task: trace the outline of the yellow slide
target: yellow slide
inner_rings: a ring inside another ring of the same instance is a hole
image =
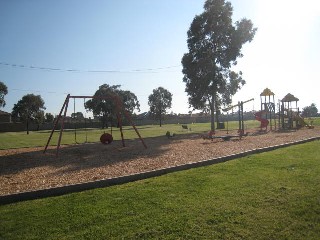
[[[300,126],[311,128],[312,128],[314,127],[305,122],[304,118],[297,114],[295,115],[294,116],[294,120],[298,122]]]

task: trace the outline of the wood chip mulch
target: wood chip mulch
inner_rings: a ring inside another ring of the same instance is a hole
[[[42,147],[4,150],[0,150],[0,195],[6,195],[16,193],[43,189],[109,178],[111,178],[180,165],[237,153],[253,149],[276,145],[320,136],[320,126],[313,129],[302,129],[297,131],[283,132],[269,132],[265,134],[256,134],[255,130],[248,136],[241,139],[233,138],[229,141],[224,141],[221,139],[205,140],[198,134],[192,134],[178,135],[171,139],[167,139],[165,136],[161,137],[144,139],[149,149],[145,149],[139,140],[130,140],[126,141],[126,147],[122,147],[121,142],[114,142],[109,145],[104,145],[100,143],[62,146],[58,157],[55,156],[55,148],[51,147],[44,155]],[[216,133],[222,135],[226,133]]]

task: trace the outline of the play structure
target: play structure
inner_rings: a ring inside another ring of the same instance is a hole
[[[298,129],[303,127],[314,128],[311,124],[307,123],[301,115],[297,103],[299,99],[289,93],[281,100],[280,99],[276,107],[275,100],[275,95],[269,88],[265,88],[260,95],[261,107],[260,111],[255,112],[254,115],[256,120],[260,121],[260,131],[266,131],[264,132],[275,130],[283,130]]]
[[[298,129],[302,127],[306,127],[310,129],[314,128],[315,127],[311,124],[307,123],[304,119],[300,114],[300,111],[297,103],[299,99],[293,95],[289,93],[281,100],[279,104],[280,108],[279,115],[279,128],[284,129]]]
[[[73,98],[73,113],[74,129],[74,142],[78,144],[79,143],[77,138],[77,134],[76,119],[77,118],[76,115],[76,98]],[[88,141],[88,137],[87,124],[87,120],[85,115],[84,118],[84,123],[85,135],[85,139],[84,143],[87,143]],[[86,99],[84,97],[83,99],[83,104],[85,107],[85,103]]]
[[[48,147],[52,138],[53,134],[57,127],[60,120],[61,120],[61,124],[59,136],[56,151],[56,155],[58,155],[62,137],[67,112],[70,99],[96,99],[108,101],[112,101],[115,105],[116,109],[115,112],[117,119],[119,128],[121,134],[122,146],[125,147],[125,143],[124,138],[122,124],[122,117],[124,115],[133,128],[138,136],[144,147],[147,148],[145,143],[138,130],[132,121],[129,113],[125,110],[122,102],[119,96],[116,95],[112,96],[72,96],[68,94],[61,109],[59,114],[54,123],[53,128],[49,137],[43,153],[46,153]],[[112,134],[105,133],[100,136],[100,142],[104,144],[110,144],[113,140]],[[76,129],[75,131],[75,141],[76,139]],[[74,105],[75,107],[75,102]]]
[[[244,112],[243,108],[244,104],[248,103],[255,100],[253,99],[255,98],[251,98],[251,99],[244,101],[237,102],[239,103],[234,105],[233,105],[223,109],[221,109],[225,112],[227,112],[234,109],[234,108],[238,108],[238,132],[240,137],[245,135],[244,118]],[[229,130],[228,127],[228,121],[227,124],[227,131]]]
[[[276,116],[274,94],[269,88],[267,88],[263,90],[263,91],[260,95],[260,111],[255,112],[254,115],[256,120],[260,121],[260,131],[267,131],[269,127],[270,130],[276,129]]]
[[[221,139],[225,141],[228,141],[232,139],[233,138],[237,138],[241,139],[243,137],[248,135],[248,133],[245,133],[244,118],[244,110],[243,105],[254,100],[254,98],[252,98],[250,99],[245,101],[241,101],[236,104],[223,109],[221,110],[227,113],[235,108],[237,108],[238,112],[238,126],[237,133],[239,134],[233,135],[229,135],[229,128],[228,119],[227,122],[227,135],[221,136],[217,136],[215,135],[215,131],[210,131],[204,136],[202,137],[205,139],[212,139],[210,140],[217,139]]]
[[[260,127],[260,131],[262,131],[264,129],[266,132],[269,124],[269,120],[266,120],[268,119],[262,117],[263,113],[264,114],[266,113],[262,110],[260,111],[259,111],[255,113],[254,114],[256,120],[261,122]]]
[[[297,103],[300,100],[293,95],[289,93],[281,100],[280,99],[277,105],[277,111],[276,113],[275,95],[269,88],[265,88],[260,95],[261,107],[260,111],[254,113],[255,119],[260,121],[260,131],[277,130],[277,126],[279,130],[283,130],[298,129],[304,127],[313,128],[313,126],[305,121],[303,117],[300,115],[300,111]],[[276,123],[278,119],[278,124]]]
[[[298,109],[297,102],[300,100],[289,93],[276,105],[275,100],[275,95],[269,88],[265,88],[260,95],[260,110],[256,111],[252,111],[254,116],[256,120],[260,122],[259,132],[264,132],[280,130],[293,129],[299,129],[302,127],[313,128],[312,124],[306,122],[304,118],[300,114],[299,107]],[[242,101],[237,104],[227,107],[221,110],[227,113],[227,121],[222,123],[224,124],[226,123],[227,130],[227,135],[220,136],[216,135],[216,131],[210,131],[205,134],[202,138],[211,139],[215,139],[219,138],[225,141],[229,140],[236,137],[240,139],[249,133],[245,133],[244,121],[244,117],[243,105],[254,100],[253,98],[246,101]],[[238,120],[239,126],[237,130],[237,134],[229,135],[229,111],[232,110],[232,114],[235,107],[237,108],[238,116]]]

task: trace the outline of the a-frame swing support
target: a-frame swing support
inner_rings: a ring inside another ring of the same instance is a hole
[[[147,148],[146,144],[145,143],[138,130],[132,121],[131,117],[128,113],[124,108],[122,103],[119,97],[117,96],[110,96],[106,97],[100,96],[72,96],[68,94],[61,109],[59,114],[54,123],[54,125],[49,137],[43,153],[46,153],[48,147],[52,138],[54,132],[60,120],[62,118],[60,131],[57,145],[56,154],[57,155],[58,155],[61,143],[62,136],[64,128],[64,123],[66,116],[70,98],[75,98],[73,99],[80,98],[88,98],[104,100],[112,100],[115,102],[116,106],[116,113],[117,119],[119,123],[120,132],[121,134],[122,146],[125,147],[124,134],[123,136],[122,121],[121,114],[122,112],[134,129],[140,140],[145,148]],[[62,115],[63,112],[63,117]]]
[[[244,121],[243,110],[243,106],[244,104],[254,100],[254,98],[251,98],[251,99],[244,101],[239,101],[238,104],[233,105],[226,108],[222,109],[224,111],[228,111],[236,107],[238,107],[238,114],[239,130],[238,128],[239,135],[240,137],[244,135]]]

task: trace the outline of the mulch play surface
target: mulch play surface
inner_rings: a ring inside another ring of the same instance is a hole
[[[55,147],[50,147],[47,154],[43,154],[43,147],[18,149],[0,150],[0,195],[4,195],[21,192],[37,190],[97,180],[122,176],[164,168],[210,159],[254,149],[286,143],[320,136],[320,128],[316,127],[313,129],[302,129],[297,131],[285,132],[269,132],[266,134],[250,134],[240,140],[237,138],[233,138],[229,141],[224,141],[218,138],[213,140],[205,140],[198,134],[192,134],[179,135],[169,140],[166,136],[144,139],[149,149],[145,149],[139,140],[126,140],[126,147],[122,147],[121,142],[116,141],[109,145],[104,145],[100,143],[62,146],[58,157],[55,156]],[[216,135],[226,135],[222,131]],[[228,133],[232,135],[237,133]]]

